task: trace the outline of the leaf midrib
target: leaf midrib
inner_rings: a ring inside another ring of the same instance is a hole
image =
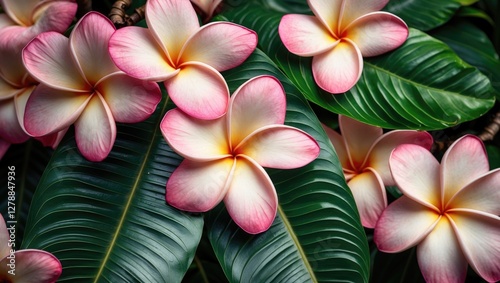
[[[292,226],[285,214],[280,205],[279,204],[277,209],[279,216],[280,216],[287,231],[289,231],[289,234],[292,239],[293,242],[297,248],[297,250],[306,268],[306,269],[310,275],[312,282],[317,283],[318,281],[306,255],[304,250],[301,245],[298,239],[296,234],[295,234]]]
[[[155,139],[151,138],[147,150],[137,174],[136,180],[132,187],[132,189],[126,204],[123,211],[119,222],[104,258],[95,277],[94,283],[97,283],[102,274],[105,267],[114,247],[121,230],[124,223],[134,196],[138,189],[140,181],[145,170],[146,165],[152,150]],[[155,130],[152,134],[152,137],[156,136],[159,129],[159,124],[162,118],[160,114],[156,122]],[[169,100],[167,96],[163,105],[162,106],[161,113],[165,112]]]

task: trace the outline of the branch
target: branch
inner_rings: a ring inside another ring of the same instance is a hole
[[[145,17],[145,5],[142,6],[134,10],[134,13],[130,15],[127,15],[126,10],[132,4],[132,0],[117,0],[113,5],[110,11],[109,16],[110,19],[117,28],[121,27],[134,25]]]
[[[483,141],[493,140],[494,139],[496,134],[500,131],[500,111],[498,111],[494,116],[491,122],[484,128],[483,132],[478,135],[479,138]]]

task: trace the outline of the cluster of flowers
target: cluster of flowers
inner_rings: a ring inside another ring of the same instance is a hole
[[[231,95],[221,72],[235,67],[244,62],[257,46],[257,35],[253,30],[228,22],[214,22],[201,26],[192,3],[186,0],[149,0],[146,5],[147,28],[133,26],[117,29],[105,16],[91,11],[78,21],[68,38],[61,34],[69,27],[76,13],[76,4],[68,0],[31,1],[0,0],[5,13],[0,18],[0,157],[10,144],[23,142],[31,136],[39,139],[46,145],[56,146],[69,127],[74,124],[76,145],[84,157],[95,162],[104,160],[112,149],[116,136],[116,123],[135,123],[148,119],[163,97],[158,83],[162,83],[177,108],[168,111],[161,121],[160,128],[165,140],[184,160],[170,177],[166,186],[166,199],[169,204],[185,211],[207,212],[223,200],[232,219],[246,232],[254,234],[266,231],[275,219],[278,203],[276,191],[264,167],[283,169],[299,168],[313,161],[321,153],[318,143],[304,131],[285,125],[286,95],[278,79],[270,76],[258,76],[247,81]],[[339,116],[341,135],[325,127],[342,164],[346,180],[353,193],[364,227],[375,228],[375,242],[381,251],[398,252],[418,244],[417,255],[422,272],[428,282],[463,282],[468,264],[487,281],[500,280],[500,195],[496,187],[500,180],[500,170],[490,171],[483,143],[473,136],[465,136],[450,147],[440,166],[429,150],[433,141],[429,133],[403,130],[382,134],[382,129],[362,124],[347,117]],[[283,42],[290,52],[302,56],[311,56],[314,79],[320,87],[331,93],[342,93],[354,86],[361,75],[364,56],[375,56],[397,48],[406,40],[408,29],[405,23],[395,15],[379,11],[389,0],[308,0],[313,15],[284,15],[278,31]],[[396,185],[404,195],[388,206],[385,187]],[[210,17],[220,1],[192,1]],[[48,282],[52,282],[60,275],[61,267],[52,255],[50,261]],[[0,240],[5,236],[3,219],[0,226]]]

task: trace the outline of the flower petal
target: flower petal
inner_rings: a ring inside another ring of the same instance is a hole
[[[130,26],[116,30],[109,40],[109,54],[117,67],[129,75],[136,78],[152,81],[164,81],[176,75],[179,71],[172,67],[164,52],[155,40],[150,32],[145,28]]]
[[[425,281],[431,283],[464,282],[468,264],[460,248],[459,244],[449,221],[447,217],[442,217],[432,231],[417,247],[417,258],[419,266]],[[413,221],[411,218],[407,220]]]
[[[500,216],[483,213],[474,213],[470,211],[455,211],[450,213],[453,227],[458,238],[463,252],[469,263],[475,271],[479,275],[489,282],[496,282],[500,280]]]
[[[448,205],[449,208],[466,208],[479,210],[496,215],[500,215],[500,195],[498,185],[500,182],[500,168],[487,173],[470,183],[453,197]]]
[[[257,36],[254,31],[242,26],[233,23],[225,22],[214,22],[209,24],[205,25],[189,38],[181,52],[179,63],[183,62],[196,61],[209,65],[219,71],[227,70],[242,64],[255,49],[257,44]]]
[[[312,64],[314,78],[319,87],[320,87],[326,91],[334,94],[346,92],[356,84],[361,75],[363,67],[363,61],[361,53],[356,45],[347,39],[344,39],[334,47],[335,48],[327,52],[314,56]]]
[[[374,234],[374,241],[380,251],[392,253],[399,252],[407,249],[416,245],[430,233],[438,222],[441,216],[437,213],[418,203],[405,196],[402,196],[393,202],[384,210],[375,227]]]
[[[290,52],[300,56],[312,56],[320,54],[334,48],[338,43],[338,38],[334,37],[330,33],[316,17],[307,15],[289,14],[282,17],[278,29],[281,40],[285,46]]]
[[[53,255],[43,250],[27,249],[15,252],[16,261],[15,262],[15,275],[7,273],[10,269],[9,265],[10,261],[7,257],[0,261],[0,274],[5,275],[7,282],[43,283],[52,283],[57,281],[62,272],[62,266],[58,259]]]
[[[322,126],[330,140],[335,150],[343,169],[346,170],[353,170],[349,157],[346,145],[345,144],[344,139],[339,133],[323,124],[322,125]]]
[[[78,6],[76,2],[70,1],[38,1],[38,3],[31,15],[35,23],[33,30],[33,36],[34,36],[43,32],[52,31],[60,33],[64,33],[68,29],[74,18],[76,14]],[[23,0],[23,2],[29,1],[34,2],[31,0]]]
[[[116,137],[116,125],[111,112],[104,99],[98,94],[94,94],[83,112],[75,123],[75,138],[77,146],[83,156],[88,160],[96,162],[104,160],[108,155],[112,148]]]
[[[403,20],[392,14],[385,12],[375,12],[363,16],[355,20],[347,29],[345,36],[354,42],[360,50],[363,57],[376,56],[392,50],[402,45],[406,41],[409,32],[407,26]]]
[[[192,5],[189,1],[168,0],[149,0],[146,5],[146,22],[151,32],[168,56],[173,64],[175,64],[187,39],[196,32],[197,32],[200,27],[196,13]]]
[[[160,128],[165,139],[170,146],[179,154],[184,157],[198,162],[215,160],[230,156],[230,152],[226,134],[226,122],[224,117],[213,120],[206,120],[196,119],[186,114],[178,109],[174,109],[167,112],[160,124]]]
[[[59,144],[62,140],[69,129],[70,128],[67,128],[65,129],[55,133],[40,137],[36,138],[39,141],[43,144],[43,146],[51,147],[52,149],[56,149]]]
[[[1,13],[0,16],[0,30],[6,28],[6,27],[16,25],[16,21],[15,23],[6,13]],[[2,0],[0,0],[0,6],[2,6]]]
[[[142,121],[149,117],[155,110],[162,97],[161,91],[157,83],[153,82],[144,81],[130,77],[120,72],[110,76],[103,80],[96,88],[103,96],[111,111],[116,122],[130,123],[134,123]]]
[[[7,230],[7,226],[5,221],[2,215],[0,215],[0,244],[0,258],[3,258],[9,255],[10,249],[8,245],[10,236],[9,230]]]
[[[43,136],[65,129],[75,122],[85,108],[91,96],[87,93],[73,93],[65,91],[53,89],[40,83],[35,89],[28,100],[25,111],[24,120],[24,125],[27,132],[31,135],[36,137]]]
[[[280,82],[275,77],[269,76],[257,76],[247,81],[236,90],[231,98],[230,105],[228,111],[231,142],[232,147],[236,147],[243,139],[256,130],[265,126],[277,124],[283,124],[285,120],[286,110],[286,98],[284,90]]]
[[[329,29],[331,33],[339,35],[339,27],[338,25],[340,20],[341,14],[343,7],[345,1],[318,0],[307,0],[308,4],[310,8],[314,14],[323,24],[323,25]]]
[[[23,91],[23,89],[22,88],[18,88],[13,86],[6,81],[4,80],[0,77],[0,101],[6,100],[8,99],[12,99],[14,96]]]
[[[91,85],[95,85],[100,79],[112,73],[119,71],[109,56],[108,47],[109,40],[115,29],[112,23],[105,17],[101,14],[96,12],[90,12],[85,15],[76,25],[71,34],[70,39],[70,46],[74,57],[77,61],[84,75]]]
[[[237,225],[248,233],[253,234],[264,232],[270,227],[276,216],[278,200],[276,192],[273,184],[269,177],[262,167],[261,167],[252,160],[240,156],[237,160],[234,176],[231,183],[224,200],[228,212]]]
[[[381,10],[390,0],[350,0],[348,1],[342,1],[343,3],[341,19],[342,23],[340,24],[339,28],[342,32],[345,31],[346,26],[358,18],[366,14]]]
[[[428,150],[431,149],[433,142],[433,138],[428,132],[424,132],[409,130],[393,130],[379,137],[378,141],[375,141],[368,157],[366,166],[371,167],[379,173],[383,181],[385,186],[391,186],[395,185],[394,181],[391,174],[389,166],[389,158],[391,153],[398,145],[405,144],[413,144],[421,146]]]
[[[183,66],[181,71],[174,77],[164,82],[165,86],[170,97],[177,107],[178,107],[189,115],[201,119],[215,119],[222,116],[226,113],[229,99],[229,89],[222,75],[210,66],[200,63],[192,62]]]
[[[261,166],[265,167],[283,169],[289,169],[298,168],[306,165],[318,157],[320,150],[318,143],[310,135],[303,131],[293,127],[282,125],[275,125],[261,128],[244,139],[234,150],[234,154],[240,154],[248,156]]]
[[[0,3],[3,9],[7,15],[19,25],[29,26],[33,24],[32,20],[33,12],[35,8],[39,1],[35,0],[1,0]]]
[[[29,135],[24,131],[22,126],[19,123],[17,115],[15,108],[15,104],[14,99],[0,101],[0,139],[1,139],[11,144],[23,143],[29,139]]]
[[[69,39],[58,33],[54,32],[46,32],[38,36],[27,45],[23,51],[23,57],[24,63],[31,75],[41,82],[54,88],[63,90],[74,91],[90,91],[91,87],[82,76],[78,68],[75,64],[69,46]]]
[[[338,119],[340,131],[345,142],[345,146],[352,162],[351,168],[362,169],[368,156],[371,148],[380,137],[382,136],[383,132],[382,128],[369,125],[358,121],[347,116],[339,115]]]
[[[430,151],[420,146],[412,144],[404,144],[397,147],[392,153],[389,160],[390,169],[395,182],[401,191],[408,197],[412,198],[413,200],[438,211],[443,208],[440,192],[439,173],[439,164]]]
[[[381,178],[374,169],[368,168],[368,170],[353,177],[347,184],[352,193],[358,210],[360,214],[361,221],[363,226],[369,228],[374,228],[382,212],[387,206],[387,200],[385,188]]]
[[[489,162],[483,142],[477,137],[470,135],[466,135],[453,143],[446,152],[442,158],[441,165],[441,178],[445,204],[460,190],[470,183],[489,171]]]
[[[206,19],[210,19],[218,5],[223,1],[221,0],[191,0],[191,2],[197,6],[200,10],[202,10],[205,15]]]
[[[205,212],[211,209],[221,202],[227,192],[228,186],[232,176],[233,167],[235,160],[231,157],[214,161],[204,162],[197,162],[185,159],[172,174],[167,182],[166,195],[166,199],[169,204],[179,209],[192,212]]]
[[[24,79],[27,75],[27,71],[22,60],[22,51],[28,42],[37,35],[32,35],[24,36],[27,32],[28,28],[19,26],[10,26],[0,30],[0,76],[12,85],[17,87],[21,87],[25,85]]]

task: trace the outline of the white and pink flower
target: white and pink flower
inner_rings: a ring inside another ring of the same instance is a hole
[[[347,183],[352,193],[364,227],[373,228],[382,212],[387,206],[387,199],[385,186],[391,186],[395,185],[389,169],[389,158],[393,149],[402,144],[414,144],[423,147],[426,151],[431,148],[433,141],[432,136],[426,132],[411,130],[396,130],[388,132],[384,134],[382,128],[365,124],[343,115],[339,115],[339,127],[342,135],[324,125],[324,128],[332,143],[340,160]]]
[[[363,57],[377,56],[392,50],[404,43],[408,35],[407,25],[398,17],[387,12],[378,11],[386,5],[389,0],[307,0],[314,15],[289,14],[282,17],[279,27],[279,34],[283,43],[290,52],[300,56],[313,57],[312,64],[313,76],[319,87],[331,93],[343,93],[352,88],[360,78],[363,67]]]
[[[254,234],[267,230],[275,218],[278,202],[274,185],[263,167],[286,169],[302,167],[315,159],[319,153],[319,146],[313,138],[303,131],[284,124],[286,111],[286,97],[280,82],[272,76],[260,76],[249,80],[237,89],[230,100],[226,115],[214,120],[203,120],[192,117],[177,109],[167,112],[160,126],[163,134],[169,145],[185,159],[169,178],[166,190],[166,201],[178,209],[194,212],[204,212],[210,210],[223,200],[229,213],[238,226],[247,232]]]
[[[254,50],[257,44],[257,36],[255,32],[244,27],[228,22],[214,22],[200,27],[196,13],[191,3],[185,0],[148,0],[146,6],[146,20],[149,28],[134,27],[127,27],[117,30],[110,40],[109,48],[111,56],[118,67],[129,75],[143,80],[163,82],[171,99],[181,110],[194,117],[202,119],[212,119],[217,118],[225,114],[229,97],[229,91],[223,77],[219,72],[233,68],[242,63]]]
[[[390,168],[396,184],[404,195],[389,205],[382,214],[375,228],[374,240],[380,250],[386,252],[399,252],[417,245],[417,258],[422,274],[427,282],[464,282],[468,264],[482,277],[489,282],[500,281],[500,169],[490,171],[486,152],[482,141],[475,136],[467,135],[454,142],[444,155],[440,164],[430,152],[416,145],[401,145],[394,150],[390,158]]]
[[[115,29],[112,23],[104,16],[95,12],[90,12],[77,23],[69,38],[55,32],[42,33],[29,43],[23,51],[24,62],[30,74],[40,82],[27,101],[24,117],[25,130],[32,136],[38,137],[59,132],[74,124],[76,143],[83,156],[92,161],[100,161],[107,157],[114,143],[116,136],[116,122],[133,123],[143,121],[153,113],[161,99],[161,91],[156,83],[143,81],[126,75],[115,66],[108,53],[108,42]]]

